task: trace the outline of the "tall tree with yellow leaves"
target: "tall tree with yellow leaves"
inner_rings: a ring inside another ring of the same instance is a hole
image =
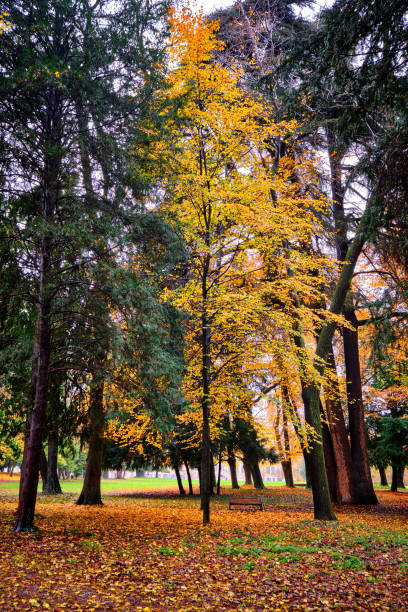
[[[170,15],[171,29],[170,61],[173,68],[170,77],[170,100],[183,100],[178,112],[180,124],[171,126],[176,148],[168,162],[168,175],[163,209],[180,224],[190,252],[190,267],[185,283],[169,292],[175,303],[189,314],[187,326],[187,372],[183,390],[197,421],[197,429],[202,432],[201,495],[204,524],[210,520],[209,493],[211,429],[212,423],[221,422],[226,398],[237,407],[247,404],[251,397],[251,378],[255,381],[261,358],[286,346],[281,337],[292,339],[296,321],[307,314],[307,304],[316,298],[320,282],[315,272],[326,263],[301,248],[318,226],[317,213],[325,204],[310,190],[293,179],[294,159],[283,159],[277,171],[266,144],[274,137],[288,138],[296,126],[291,122],[277,124],[270,119],[272,112],[263,99],[250,94],[240,86],[241,71],[231,67],[227,69],[216,63],[213,54],[223,46],[215,37],[217,25],[206,23],[202,15],[194,15],[185,10]],[[312,447],[319,470],[319,502],[325,510],[317,513],[322,518],[333,518],[321,444]],[[311,168],[297,161],[296,177],[310,178]],[[293,297],[294,292],[301,297],[301,313]],[[317,438],[321,436],[320,420],[315,426]]]

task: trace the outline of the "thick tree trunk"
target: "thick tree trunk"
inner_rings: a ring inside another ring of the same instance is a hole
[[[325,388],[327,418],[330,431],[334,458],[336,473],[336,486],[338,494],[338,502],[342,504],[350,504],[354,503],[354,499],[351,472],[352,472],[351,450],[349,445],[343,411],[339,395],[337,373],[333,350],[330,350],[327,360],[327,366],[331,371],[331,377],[335,384],[335,388]]]
[[[188,465],[187,461],[184,462],[185,466],[188,480],[189,491],[189,495],[193,496],[194,494],[191,476],[190,470]]]
[[[397,471],[397,484],[398,488],[400,488],[405,489],[404,480],[404,472],[405,468],[400,466]]]
[[[13,529],[16,533],[33,529],[42,446],[46,417],[49,367],[51,350],[51,309],[53,296],[52,271],[53,237],[49,229],[53,222],[59,195],[59,175],[61,164],[61,119],[62,107],[60,93],[54,86],[49,85],[46,92],[43,132],[41,136],[45,145],[41,150],[43,157],[43,168],[41,180],[42,192],[41,212],[43,223],[43,232],[39,253],[39,279],[38,310],[35,339],[35,391],[26,458],[22,480],[22,489]]]
[[[293,488],[294,486],[294,481],[293,477],[292,464],[291,460],[287,461],[282,460],[284,461],[281,461],[281,465],[284,477],[286,487]]]
[[[394,464],[392,464],[392,480],[390,490],[396,492],[398,489],[398,466],[397,466]]]
[[[388,482],[385,469],[384,467],[381,467],[378,469],[380,477],[380,482],[381,486],[388,486]]]
[[[251,468],[247,460],[244,459],[243,461],[243,465],[245,478],[245,485],[251,485],[252,483],[252,479]]]
[[[41,452],[40,467],[40,474],[42,482],[42,489],[46,494],[47,480],[47,473],[48,469],[47,458],[44,451],[43,447]]]
[[[39,354],[34,405],[31,417],[30,430],[20,501],[16,515],[16,520],[13,530],[17,533],[30,530],[34,527],[34,518],[43,438],[46,419],[46,414],[48,383],[48,374],[50,358],[50,345],[51,327],[50,323],[51,309],[51,303],[47,295],[49,290],[47,286],[50,266],[51,240],[48,235],[42,242],[41,265],[41,281],[39,313],[39,323],[37,327],[39,336],[38,340]]]
[[[352,465],[352,477],[354,493],[354,502],[358,504],[378,504],[374,490],[368,456],[364,419],[364,409],[363,404],[358,342],[357,319],[353,307],[345,308],[345,316],[354,329],[343,327],[343,336],[346,373],[346,379],[349,419]]]
[[[89,446],[85,477],[81,493],[76,503],[79,505],[102,505],[101,490],[102,459],[104,440],[104,408],[103,404],[104,386],[104,381],[99,379],[99,375],[95,375],[90,387],[89,414],[89,425],[90,431]]]
[[[325,520],[336,520],[333,512],[325,469],[323,451],[321,447],[320,398],[320,384],[313,380],[301,391],[305,407],[306,421],[315,429],[318,440],[312,442],[310,453],[310,467],[315,513],[315,518]],[[333,296],[329,311],[334,314],[340,314],[343,309],[358,258],[365,243],[367,228],[371,222],[374,199],[369,201],[357,228],[355,237],[348,250]],[[321,376],[324,372],[324,364],[331,349],[334,332],[336,328],[336,322],[326,318],[323,324],[318,338],[315,355],[314,366]]]
[[[227,450],[227,455],[228,459],[227,459],[229,466],[230,470],[231,478],[232,489],[239,489],[238,478],[237,479],[236,459],[232,447],[228,447]]]
[[[332,501],[338,503],[339,499],[338,491],[337,486],[337,473],[333,447],[331,434],[328,426],[326,422],[322,422],[322,434],[324,454],[325,463],[329,486],[330,493]]]
[[[175,472],[180,495],[185,497],[185,490],[182,481],[181,477],[178,463],[175,461],[173,464],[173,468]]]
[[[300,362],[300,369],[301,391],[302,398],[306,423],[310,426],[315,433],[309,443],[305,455],[305,462],[312,487],[314,510],[314,518],[320,520],[337,520],[333,511],[329,486],[324,457],[323,440],[322,435],[320,387],[315,381],[308,382],[305,376],[302,363]],[[301,325],[299,324],[297,340],[295,341],[299,348],[303,349],[305,345]],[[319,343],[328,326],[323,325],[319,338],[316,351],[318,355]],[[314,365],[316,369],[322,368],[321,362],[316,363],[316,359]],[[331,332],[333,334],[335,328],[333,324]],[[331,345],[332,336],[330,336],[330,343]],[[326,358],[327,354],[323,356]]]
[[[58,471],[57,467],[58,463],[58,443],[56,439],[52,437],[49,437],[48,442],[48,452],[47,473],[46,486],[43,491],[48,494],[61,494],[62,492],[58,476]]]
[[[311,386],[302,388],[302,396],[304,404],[306,421],[315,431],[315,435],[309,444],[308,461],[308,467],[312,484],[312,488],[314,507],[314,517],[318,520],[337,520],[333,511],[324,455],[322,432],[322,427],[320,415],[320,393],[317,386]]]
[[[330,309],[332,313],[338,314],[342,312],[346,300],[355,266],[365,241],[365,233],[371,219],[371,211],[374,200],[369,201],[359,225],[354,239],[349,247],[347,236],[347,221],[344,211],[344,189],[342,183],[342,159],[341,148],[336,139],[336,134],[329,124],[326,131],[331,172],[332,202],[333,214],[336,232],[335,237],[337,256],[339,260],[345,262],[338,282],[336,286]],[[367,471],[368,458],[364,433],[363,407],[361,402],[351,408],[352,415],[349,429],[354,428],[351,449],[352,464],[351,477],[352,486],[350,492],[352,501],[356,503],[377,503],[372,485],[371,476]],[[335,327],[334,323],[326,322],[319,336],[316,354],[317,358],[327,359],[331,350],[331,343]],[[360,392],[361,386],[357,343],[357,359],[346,357],[349,362],[347,377],[349,394],[351,381],[355,384],[360,378]],[[337,437],[334,441],[334,451],[342,453],[342,445],[344,450],[344,445]],[[317,408],[317,394],[314,390],[311,399],[313,413]],[[339,469],[347,469],[347,456],[343,456],[340,460]],[[347,501],[350,493],[342,491],[341,497]],[[319,371],[323,373],[324,367],[316,365]],[[344,353],[348,352],[345,339]],[[345,479],[338,478],[339,484]],[[349,420],[351,406],[349,402]]]
[[[251,473],[255,489],[264,489],[265,487],[263,481],[262,475],[260,469],[259,464],[257,461],[253,461],[250,465]]]

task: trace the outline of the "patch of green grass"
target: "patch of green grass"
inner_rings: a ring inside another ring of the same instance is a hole
[[[83,550],[96,553],[100,553],[102,549],[102,545],[98,540],[93,537],[89,538],[91,539],[83,540],[80,546],[84,549]]]
[[[174,556],[180,553],[179,552],[179,551],[169,546],[165,547],[163,547],[159,549],[159,553],[168,556]]]

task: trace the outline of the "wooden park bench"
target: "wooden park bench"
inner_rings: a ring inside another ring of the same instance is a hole
[[[261,497],[249,496],[245,497],[241,496],[229,496],[229,510],[231,510],[233,506],[244,508],[244,507],[248,507],[257,508],[262,511],[263,509],[263,502]]]

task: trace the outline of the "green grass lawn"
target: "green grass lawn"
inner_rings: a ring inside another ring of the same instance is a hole
[[[116,479],[102,479],[101,484],[101,488],[103,493],[118,491],[147,490],[145,491],[177,489],[177,483],[176,479],[134,477],[136,478]],[[82,479],[61,481],[61,487],[64,493],[68,493],[79,494],[82,488],[83,478]],[[0,474],[0,491],[5,491],[16,492],[19,487],[19,480],[8,480],[7,474]],[[285,482],[265,482],[266,488],[284,486]],[[231,487],[231,481],[221,481],[221,487]],[[376,489],[382,489],[386,490],[389,488],[378,485],[374,485]],[[188,492],[188,482],[183,480],[184,487]],[[193,480],[193,486],[198,489],[199,483]],[[245,483],[240,481],[239,484],[242,485]],[[41,483],[39,489],[41,492]]]
[[[177,483],[176,479],[160,478],[151,478],[135,477],[137,478],[117,479],[102,479],[101,484],[102,492],[141,490],[173,489],[177,489]],[[61,487],[64,493],[78,493],[81,491],[83,480],[80,479],[76,480],[71,480],[61,481]],[[19,481],[15,480],[7,480],[7,475],[0,475],[0,490],[5,490],[13,492],[17,491],[19,487]],[[267,482],[266,486],[283,486],[284,482]],[[231,481],[222,481],[221,485],[226,487],[231,486]],[[188,491],[188,485],[187,481],[183,481],[184,486]],[[193,481],[193,486],[198,488],[198,481]],[[240,484],[244,484],[242,481]]]
[[[102,479],[101,484],[102,493],[107,493],[117,491],[143,490],[150,491],[162,489],[162,490],[177,489],[177,483],[176,479],[134,477],[136,478],[116,479]],[[64,493],[80,493],[83,481],[81,478],[77,480],[71,480],[61,481],[61,487]],[[18,491],[19,485],[19,480],[8,480],[7,474],[0,474],[0,490],[14,492]],[[266,488],[284,486],[284,482],[266,482]],[[231,487],[231,481],[222,481],[222,487]],[[193,481],[193,486],[198,489],[199,481]],[[187,492],[188,490],[188,485],[187,481],[182,481]],[[375,489],[387,489],[387,487],[382,487],[376,484]],[[245,483],[241,482],[238,484],[242,485]],[[39,489],[41,492],[41,484]]]

